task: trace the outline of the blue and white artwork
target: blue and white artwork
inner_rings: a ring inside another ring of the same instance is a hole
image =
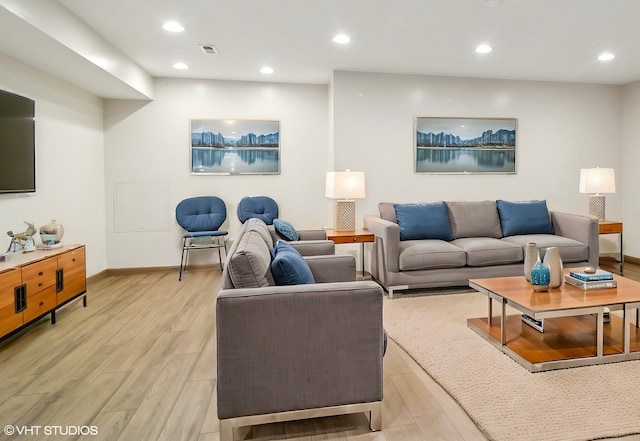
[[[517,119],[448,118],[430,117],[418,117],[415,123],[415,172],[420,173],[452,173],[467,174],[476,173],[511,174],[516,173],[516,139]]]
[[[261,120],[191,120],[191,174],[280,174],[280,154],[279,121]]]

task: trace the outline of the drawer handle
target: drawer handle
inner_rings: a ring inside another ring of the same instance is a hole
[[[44,284],[41,283],[39,283],[38,286],[40,287]]]
[[[39,306],[43,306],[44,304],[44,302],[42,301],[40,301]]]
[[[38,276],[42,276],[43,274],[43,272],[39,272],[38,275]]]
[[[74,258],[71,260],[74,262],[77,260]]]

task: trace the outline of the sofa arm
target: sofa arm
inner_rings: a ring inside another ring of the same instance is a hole
[[[326,231],[322,229],[316,229],[314,230],[299,230],[297,231],[299,235],[299,240],[305,240],[303,241],[314,240],[327,240]]]
[[[383,266],[382,271],[399,271],[399,255],[400,233],[398,224],[383,219],[378,216],[369,215],[364,217],[364,225],[366,229],[373,233],[376,237],[376,242],[374,247],[375,253],[380,253],[383,255],[377,257]]]
[[[305,259],[309,265],[316,283],[343,282],[350,282],[356,280],[356,268],[355,257],[351,255],[325,255],[323,256],[305,256]]]
[[[552,211],[550,213],[555,234],[561,236],[576,240],[588,245],[589,249],[589,265],[597,267],[599,262],[599,222],[597,217]]]
[[[331,255],[335,255],[335,243],[329,240],[304,240],[288,242],[302,255],[305,256]]]
[[[219,419],[367,402],[381,401],[382,397],[383,329],[382,316],[383,294],[381,287],[373,282],[355,282],[224,290],[218,294],[216,308],[217,354],[217,387],[218,415]]]

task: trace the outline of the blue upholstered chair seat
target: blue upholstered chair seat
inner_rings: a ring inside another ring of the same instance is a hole
[[[199,231],[197,232],[189,232],[185,233],[183,237],[189,237],[194,238],[199,237],[214,236],[221,236],[228,235],[228,231]]]

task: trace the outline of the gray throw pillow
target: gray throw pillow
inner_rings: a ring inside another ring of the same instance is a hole
[[[500,219],[495,201],[482,201],[480,202],[446,202],[449,213],[449,220],[454,238],[479,237],[486,237],[499,238],[503,237]]]

